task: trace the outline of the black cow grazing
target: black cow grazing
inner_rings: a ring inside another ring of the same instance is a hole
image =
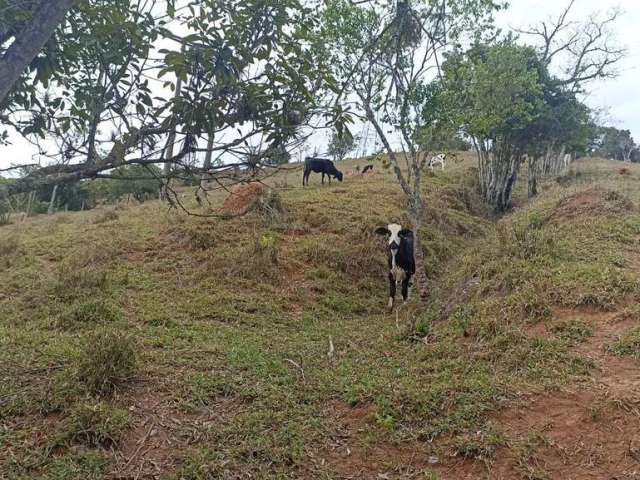
[[[331,160],[327,159],[311,157],[307,157],[305,160],[305,164],[303,176],[303,186],[308,185],[309,176],[311,172],[322,173],[322,184],[324,184],[325,173],[329,179],[329,183],[331,183],[331,178],[337,178],[341,183],[343,179],[343,174],[337,170],[335,166]]]
[[[365,174],[369,171],[373,171],[374,167],[374,165],[373,164],[369,164],[365,166],[364,167],[362,171],[363,176]]]
[[[389,273],[390,295],[388,306],[392,310],[395,301],[397,284],[401,283],[401,291],[403,299],[406,303],[408,296],[408,289],[411,278],[415,273],[414,249],[413,232],[408,229],[403,229],[401,225],[395,224],[390,224],[385,227],[380,227],[376,229],[375,233],[387,237],[388,243],[388,255]]]

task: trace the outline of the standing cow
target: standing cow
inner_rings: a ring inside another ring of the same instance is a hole
[[[308,185],[308,180],[311,172],[322,173],[322,184],[324,184],[324,178],[326,174],[329,178],[329,183],[331,183],[331,178],[337,178],[341,183],[343,179],[343,172],[338,171],[332,161],[328,159],[309,157],[305,158],[305,164],[303,176],[303,186]]]
[[[414,245],[413,232],[408,229],[403,229],[401,225],[395,224],[390,224],[385,227],[380,227],[376,229],[375,233],[386,237],[388,242],[388,257],[390,293],[388,307],[392,309],[395,301],[397,284],[401,283],[401,291],[403,299],[406,303],[408,296],[408,290],[411,278],[415,273]]]

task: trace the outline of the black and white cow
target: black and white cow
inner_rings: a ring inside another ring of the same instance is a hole
[[[339,171],[336,168],[332,161],[328,159],[309,157],[305,158],[305,164],[303,176],[303,186],[308,185],[309,176],[311,172],[322,173],[322,184],[324,184],[325,173],[329,178],[329,183],[331,183],[331,178],[337,178],[341,183],[343,179],[343,174]]]
[[[389,274],[390,296],[388,306],[391,310],[394,304],[397,284],[401,283],[401,291],[403,299],[406,303],[408,296],[408,290],[410,281],[415,272],[414,248],[413,233],[410,229],[403,229],[401,225],[395,224],[390,224],[385,227],[380,227],[376,229],[375,233],[387,237],[388,245],[388,256]]]
[[[436,155],[431,158],[428,164],[428,167],[432,170],[434,169],[435,165],[439,163],[441,166],[443,171],[445,169],[446,159],[446,154],[442,153],[437,155]]]
[[[363,175],[370,171],[373,172],[374,166],[373,164],[369,164],[363,167],[362,173]]]

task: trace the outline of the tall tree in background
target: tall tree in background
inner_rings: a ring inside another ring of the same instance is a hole
[[[541,23],[519,31],[525,39],[533,41],[542,65],[545,94],[549,110],[534,130],[545,133],[528,157],[529,195],[536,195],[538,178],[547,174],[560,174],[567,165],[565,158],[567,154],[574,156],[579,151],[584,149],[590,120],[585,106],[578,101],[576,95],[584,93],[587,85],[594,80],[613,78],[616,74],[615,67],[627,52],[618,46],[613,34],[615,23],[621,13],[616,9],[605,15],[592,14],[585,20],[576,21],[571,18],[577,0],[570,0],[556,20]]]
[[[543,86],[540,77],[540,64],[533,48],[517,46],[511,38],[492,45],[478,45],[466,52],[457,52],[449,56],[443,67],[444,72],[445,96],[452,105],[456,105],[457,122],[472,139],[477,153],[480,191],[485,200],[500,213],[510,208],[513,189],[521,166],[527,153],[536,140],[533,136],[532,126],[539,121],[545,110]]]
[[[599,127],[596,135],[597,141],[595,154],[603,157],[621,161],[630,162],[633,151],[636,149],[636,144],[629,130],[623,130],[612,127]]]
[[[327,153],[335,161],[341,161],[351,152],[357,147],[358,138],[348,134],[340,135],[337,131],[332,131]]]

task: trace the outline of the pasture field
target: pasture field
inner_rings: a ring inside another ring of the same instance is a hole
[[[640,479],[640,167],[607,161],[579,160],[565,177],[547,180],[538,199],[527,201],[519,184],[514,212],[497,219],[485,209],[475,191],[472,159],[461,155],[462,161],[426,177],[424,187],[428,208],[422,235],[432,296],[424,306],[413,300],[393,313],[386,311],[387,287],[384,245],[371,231],[391,221],[407,223],[401,192],[390,172],[356,176],[321,187],[318,176],[303,190],[300,171],[274,177],[285,212],[255,211],[241,218],[199,218],[178,213],[157,202],[38,217],[0,228],[0,479],[154,479],[179,480],[232,479]],[[338,166],[346,172],[362,161],[345,161]],[[184,202],[196,205],[188,191]]]

